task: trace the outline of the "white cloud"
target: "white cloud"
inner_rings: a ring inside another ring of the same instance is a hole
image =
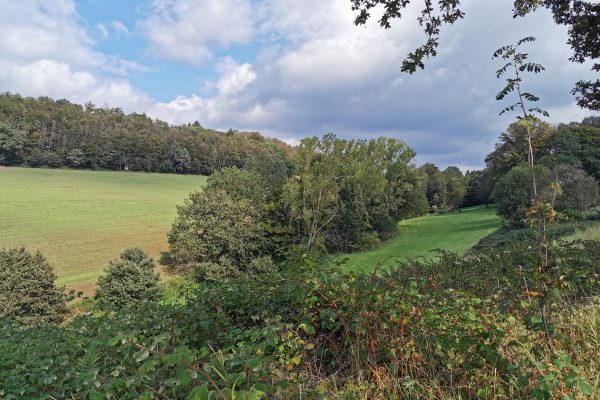
[[[252,126],[263,125],[285,104],[279,101],[271,101],[264,104],[257,103],[256,94],[248,90],[249,86],[255,81],[257,75],[249,63],[239,64],[229,56],[216,64],[221,76],[216,82],[207,82],[205,86],[214,88],[218,91],[213,97],[204,98],[196,95],[188,96],[179,96],[169,102],[156,104],[149,109],[148,114],[173,124],[180,124],[197,120],[208,126],[224,129],[235,126],[229,124],[235,123],[237,129],[252,129]]]
[[[84,29],[76,23],[76,13],[73,1],[67,0],[59,0],[53,1],[50,7],[47,2],[30,0],[17,2],[5,1],[0,2],[0,26],[2,26],[2,35],[0,35],[0,54],[3,60],[32,61],[59,57],[66,62],[75,65],[98,66],[102,65],[103,57],[101,53],[91,50],[93,42]]]
[[[140,27],[150,41],[153,52],[158,56],[182,61],[198,65],[204,63],[212,57],[211,45],[217,44],[225,48],[234,43],[246,43],[251,39],[253,27],[251,3],[247,0],[155,0],[152,4],[150,15],[140,23]]]
[[[101,80],[89,72],[81,70],[73,70],[68,64],[45,59],[29,63],[15,64],[0,63],[0,80],[3,88],[10,91],[33,96],[45,95],[56,98],[67,98],[78,103],[84,103],[90,100],[100,106],[122,107],[131,110],[135,110],[141,107],[147,107],[150,101],[149,97],[135,89],[126,80]]]
[[[551,113],[553,122],[575,120],[587,115],[575,106],[570,90],[574,81],[586,77],[588,66],[569,63],[565,30],[555,25],[547,12],[539,11],[524,19],[513,20],[510,2],[482,2],[478,0],[465,0],[466,18],[454,26],[443,29],[438,57],[426,61],[426,69],[410,76],[399,71],[403,57],[425,39],[415,21],[416,9],[412,8],[389,31],[378,27],[376,12],[366,27],[354,27],[354,16],[348,0],[153,0],[134,32],[117,19],[90,27],[103,37],[144,34],[154,55],[198,66],[211,60],[198,70],[204,73],[212,67],[218,76],[205,83],[203,95],[192,91],[158,103],[126,80],[131,74],[150,70],[148,66],[96,51],[72,0],[55,0],[51,7],[41,0],[25,0],[18,3],[0,2],[0,87],[28,95],[47,95],[122,107],[128,111],[146,111],[151,115],[176,124],[199,120],[203,125],[220,129],[232,128],[255,130],[290,141],[299,137],[333,131],[343,137],[396,136],[417,149],[419,162],[433,161],[442,165],[457,164],[467,168],[483,164],[483,158],[513,116],[497,117],[504,105],[493,99],[504,83],[494,78],[498,63],[491,59],[491,53],[498,47],[531,34],[541,39],[525,49],[548,69],[543,74],[526,78],[526,88],[541,97],[540,105]],[[236,50],[244,44],[242,62],[235,61],[236,55]],[[260,47],[254,59],[248,57]]]
[[[118,20],[113,20],[112,22],[112,26],[116,33],[117,32],[119,34],[128,34],[129,32],[128,28],[125,25],[125,24]]]
[[[104,24],[100,23],[99,23],[95,25],[97,29],[103,38],[108,38],[109,36],[109,32],[107,28]]]
[[[218,65],[218,69],[221,73],[221,77],[217,82],[215,86],[217,87],[220,96],[228,96],[241,91],[256,79],[257,75],[253,70],[251,64],[247,63],[239,65],[229,56]]]
[[[127,76],[131,71],[140,72],[147,71],[149,67],[115,56],[107,55],[93,49],[94,43],[82,26],[73,0],[55,0],[50,3],[40,0],[25,0],[18,2],[0,2],[0,24],[2,31],[0,38],[0,87],[5,90],[19,93],[26,96],[50,96],[56,98],[65,98],[80,103],[90,101],[102,106],[106,105],[123,108],[130,111],[140,111],[148,107],[151,102],[150,97],[133,87],[123,76]],[[106,25],[98,23],[95,27],[104,37],[110,35]],[[124,28],[112,23],[113,29],[121,30]]]

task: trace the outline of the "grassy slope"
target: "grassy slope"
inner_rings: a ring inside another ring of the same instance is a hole
[[[563,238],[563,239],[568,241],[581,240],[591,240],[600,241],[600,223],[596,223],[589,227],[582,230],[576,232]]]
[[[355,271],[361,270],[369,272],[379,264],[386,265],[391,265],[398,260],[423,256],[432,256],[430,251],[439,248],[464,253],[477,243],[481,238],[491,233],[500,227],[500,219],[495,215],[496,210],[492,207],[479,206],[463,209],[459,212],[453,212],[437,215],[430,215],[400,222],[398,236],[386,242],[382,246],[370,251],[337,256],[334,261],[338,261],[347,258],[343,269]]]
[[[96,278],[108,261],[118,256],[123,249],[134,246],[142,247],[155,257],[167,248],[166,235],[176,215],[176,204],[181,204],[191,191],[200,189],[206,183],[206,177],[168,174],[157,174],[103,171],[9,168],[0,168],[0,247],[22,245],[31,250],[39,249],[53,265],[59,278],[59,283],[87,291],[93,286]]]

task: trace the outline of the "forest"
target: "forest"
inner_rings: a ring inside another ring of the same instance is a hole
[[[267,139],[254,132],[238,132],[232,129],[224,133],[204,128],[197,122],[183,126],[171,127],[165,121],[153,120],[144,114],[125,114],[119,108],[101,108],[88,103],[83,106],[64,99],[56,100],[47,97],[31,98],[3,92],[0,96],[0,165],[16,165],[57,168],[61,167],[191,174],[208,174],[225,167],[242,167],[249,159],[278,152],[290,153],[290,147],[278,139]]]

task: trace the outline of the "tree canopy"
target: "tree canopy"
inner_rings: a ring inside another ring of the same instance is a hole
[[[259,165],[268,158],[280,159],[281,154],[290,154],[291,147],[276,139],[268,139],[255,132],[239,132],[231,130],[227,133],[204,128],[198,123],[170,126],[165,121],[154,120],[143,114],[126,114],[118,108],[99,108],[90,103],[83,106],[64,100],[56,100],[46,97],[32,98],[8,93],[0,94],[0,165],[15,165],[81,168],[193,174],[209,174],[226,167],[241,167],[257,158]]]

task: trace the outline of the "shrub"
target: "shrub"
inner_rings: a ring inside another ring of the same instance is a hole
[[[246,265],[241,267],[235,266],[227,257],[222,257],[216,262],[201,262],[194,265],[192,272],[193,279],[198,282],[207,281],[221,281],[227,279],[235,279],[246,278],[257,275],[264,274],[272,274],[278,270],[272,260],[269,256],[262,256],[253,259]]]
[[[99,277],[95,297],[101,309],[105,309],[120,308],[145,301],[154,301],[160,299],[159,275],[154,272],[154,262],[143,250],[137,249],[129,249],[124,251],[120,258],[109,263],[104,275]]]
[[[66,156],[66,164],[71,167],[78,168],[84,168],[88,162],[87,158],[83,150],[77,148],[70,151]]]
[[[550,172],[552,176],[558,177],[561,189],[561,195],[557,196],[556,203],[556,208],[560,210],[574,210],[583,213],[589,210],[592,206],[597,205],[600,197],[600,190],[597,181],[583,170],[570,165],[558,165]]]
[[[209,177],[205,188],[205,192],[210,192],[222,190],[228,194],[232,199],[237,200],[245,199],[256,205],[262,204],[268,196],[268,188],[260,175],[256,172],[251,171],[234,167],[228,167],[216,172]]]
[[[235,200],[223,190],[213,190],[206,192],[193,193],[183,206],[178,207],[178,216],[168,236],[171,255],[178,264],[194,265],[201,263],[223,264],[223,268],[232,268],[243,271],[252,259],[263,255],[267,242],[263,228],[259,223],[260,213],[256,206],[245,199]]]
[[[67,312],[66,303],[67,298],[62,289],[55,286],[56,277],[51,267],[39,252],[33,255],[28,252],[23,248],[17,248],[6,250],[0,250],[0,319],[5,318],[27,324],[32,324],[41,322],[48,323],[60,323]]]
[[[449,253],[434,261],[410,262],[376,274],[348,274],[332,269],[317,270],[310,260],[289,273],[257,276],[219,282],[204,282],[185,290],[187,298],[168,305],[146,302],[134,309],[125,309],[106,314],[81,316],[61,327],[26,330],[0,324],[0,397],[8,399],[27,398],[112,398],[123,399],[154,398],[190,399],[389,398],[431,399],[437,398],[489,399],[494,398],[536,399],[583,398],[593,396],[598,374],[598,297],[587,303],[585,299],[599,295],[597,260],[600,254],[597,243],[558,244],[551,258],[557,261],[544,284],[564,283],[568,301],[548,305],[554,346],[549,347],[528,299],[525,285],[533,292],[540,289],[524,281],[522,268],[528,279],[539,265],[526,244],[517,243],[511,251],[491,251],[464,258]]]
[[[510,224],[517,226],[522,226],[526,210],[531,203],[531,173],[528,167],[524,166],[517,166],[512,169],[498,181],[494,189],[493,196],[497,203],[498,211],[498,215]]]

